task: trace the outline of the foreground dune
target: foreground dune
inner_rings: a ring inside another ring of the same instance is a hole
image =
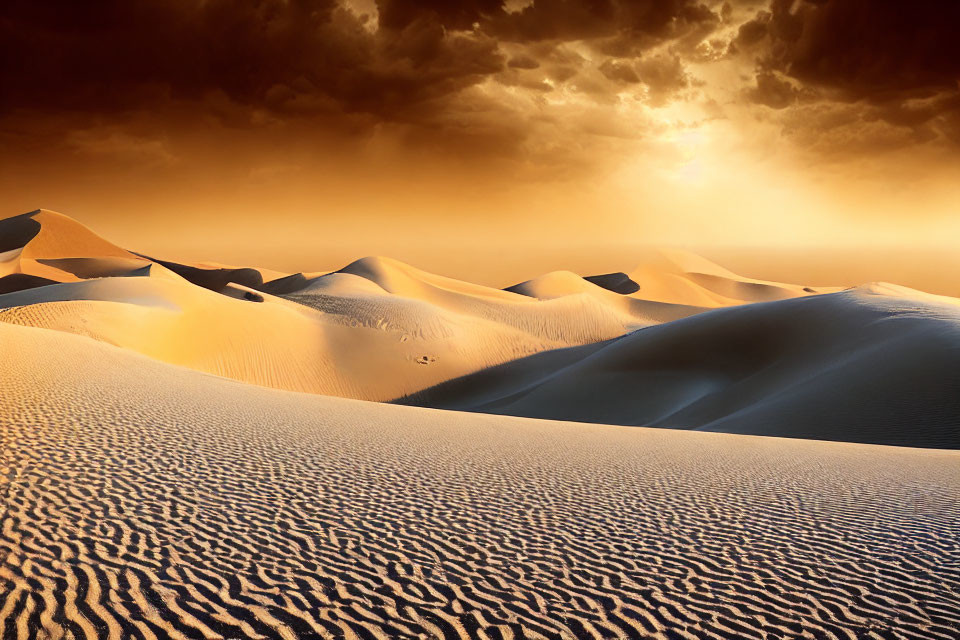
[[[613,341],[533,356],[452,381],[402,400],[407,404],[530,417],[677,428],[927,447],[960,448],[960,301],[888,285],[874,285],[838,293],[721,309],[635,332]]]
[[[263,389],[176,367],[70,333],[0,323],[5,372],[0,379],[4,511],[0,523],[0,637],[104,638],[485,638],[955,638],[960,621],[960,572],[956,563],[960,516],[960,453],[542,421],[391,406]]]

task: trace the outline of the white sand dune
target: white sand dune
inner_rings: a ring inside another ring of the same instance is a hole
[[[0,323],[5,375],[0,376],[0,482],[5,508],[0,516],[0,637],[92,638],[641,638],[701,640],[714,638],[955,639],[960,623],[960,569],[956,564],[960,517],[960,453],[543,421],[408,408],[264,389],[166,364],[79,335]]]
[[[605,343],[541,354],[439,385],[402,401],[425,406],[531,417],[918,446],[960,448],[960,301],[887,285],[875,285],[833,294],[721,309],[635,332]]]

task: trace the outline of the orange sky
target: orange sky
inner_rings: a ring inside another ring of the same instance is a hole
[[[797,277],[819,272],[802,255],[857,256],[855,272],[873,280],[892,273],[891,254],[912,265],[907,284],[943,290],[933,277],[960,238],[960,59],[952,30],[960,16],[955,2],[871,3],[864,0],[741,2],[546,1],[274,0],[254,6],[234,0],[121,3],[31,3],[15,0],[0,10],[0,71],[0,214],[9,215],[40,207],[62,211],[131,249],[177,259],[212,260],[293,270],[331,269],[364,254],[388,254],[428,268],[495,283],[508,268],[529,273],[542,268],[632,268],[630,252],[655,243],[687,247],[778,274],[788,258]],[[765,248],[770,268],[756,261]]]

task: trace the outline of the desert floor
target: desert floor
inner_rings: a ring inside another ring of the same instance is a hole
[[[2,423],[4,458],[0,636],[148,638],[341,637],[957,638],[960,625],[960,457],[954,452],[530,420],[391,406],[258,388],[152,361],[78,336],[13,326],[0,328],[8,350],[0,391],[8,409]]]

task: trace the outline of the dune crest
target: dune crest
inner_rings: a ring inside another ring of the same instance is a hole
[[[687,251],[675,249],[661,249],[648,252],[641,264],[628,274],[629,278],[638,285],[638,290],[630,295],[644,299],[714,308],[798,297],[838,291],[838,287],[820,287],[816,288],[754,279],[740,276],[702,257]]]
[[[10,275],[20,274],[57,282],[67,282],[103,276],[125,275],[149,265],[149,262],[105,240],[72,218],[49,210],[39,209],[35,211],[0,220],[0,288],[15,290],[1,282]],[[41,285],[36,280],[34,286]]]

